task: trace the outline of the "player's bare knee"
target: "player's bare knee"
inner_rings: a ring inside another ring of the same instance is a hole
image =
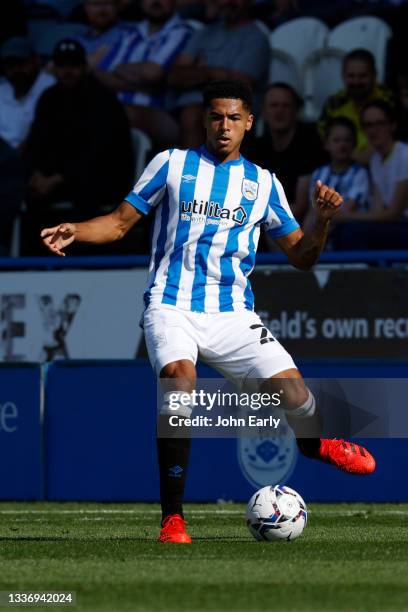
[[[196,380],[196,371],[195,366],[191,361],[184,359],[167,364],[162,369],[160,373],[160,379],[165,386],[169,385],[170,387],[182,390],[191,391],[194,387]],[[168,383],[164,382],[168,379]]]
[[[193,362],[188,359],[182,359],[166,364],[162,369],[160,373],[160,378],[187,378],[195,381],[197,377],[195,366]]]

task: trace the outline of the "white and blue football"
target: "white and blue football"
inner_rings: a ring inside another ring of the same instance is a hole
[[[278,485],[276,486],[266,486],[258,490],[251,498],[248,503],[246,518],[248,529],[255,538],[260,541],[269,541],[284,540],[291,541],[299,537],[302,533],[307,523],[307,507],[302,497],[294,490],[286,486]]]

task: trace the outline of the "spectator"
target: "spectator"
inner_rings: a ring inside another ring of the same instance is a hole
[[[331,120],[328,125],[325,141],[325,148],[330,157],[330,162],[318,168],[313,172],[309,186],[308,201],[309,210],[303,225],[304,230],[314,222],[314,215],[311,205],[316,183],[319,179],[323,183],[335,189],[343,198],[344,202],[342,211],[337,216],[336,222],[341,219],[342,214],[349,214],[355,211],[367,210],[370,190],[369,176],[365,167],[353,161],[352,155],[356,145],[356,132],[354,124],[348,119],[344,117],[339,117]],[[332,235],[326,243],[329,249],[333,241]]]
[[[345,215],[342,220],[356,220],[366,222],[353,225],[348,224],[339,235],[336,248],[396,248],[406,248],[408,232],[408,145],[395,140],[396,120],[392,107],[382,100],[368,102],[362,110],[362,124],[366,132],[367,138],[374,151],[370,161],[370,172],[373,185],[372,203],[369,212],[355,212],[350,216]]]
[[[34,234],[33,228],[60,221],[59,203],[69,200],[78,220],[105,212],[122,198],[133,181],[133,164],[131,143],[128,124],[124,110],[114,95],[88,73],[84,48],[76,41],[67,39],[59,42],[54,51],[53,57],[58,83],[43,94],[39,102],[35,119],[29,139],[27,155],[30,174],[26,226],[31,228],[23,242],[31,254],[37,253],[38,245],[26,242]]]
[[[298,120],[299,111],[304,102],[290,85],[283,83],[276,83],[269,86],[265,95],[263,107],[263,116],[266,124],[264,135],[253,142],[245,152],[250,159],[274,172],[285,186],[285,192],[295,216],[298,220],[302,220],[308,205],[308,190],[312,171],[325,161],[326,157],[315,125],[303,123]]]
[[[135,33],[127,38],[122,46],[122,51],[118,51],[117,58],[121,63],[115,66],[111,65],[110,71],[95,70],[95,75],[106,85],[121,93],[119,98],[126,107],[131,126],[144,130],[151,138],[158,149],[174,147],[179,141],[179,129],[176,121],[165,108],[166,98],[166,83],[167,71],[179,53],[185,46],[192,32],[192,28],[185,23],[175,13],[175,0],[143,0],[142,6],[146,19],[135,26]]]
[[[364,163],[368,163],[372,151],[368,146],[366,135],[361,124],[360,118],[361,110],[368,101],[375,99],[381,99],[389,103],[392,103],[392,93],[386,88],[376,82],[376,70],[374,57],[370,52],[364,49],[356,49],[345,56],[343,63],[343,77],[345,89],[329,97],[323,108],[320,124],[321,135],[324,136],[328,121],[332,118],[342,116],[349,118],[355,125],[357,132],[357,145],[355,155],[355,159]]]
[[[353,161],[352,155],[356,145],[356,132],[354,124],[348,119],[344,117],[338,117],[330,121],[327,128],[325,143],[325,148],[330,157],[330,162],[316,169],[312,175],[309,187],[309,203],[311,203],[316,181],[320,180],[325,184],[333,188],[343,197],[344,203],[343,207],[350,212],[354,210],[366,210],[368,202],[370,189],[368,172],[363,166]]]
[[[25,37],[17,37],[7,40],[1,47],[0,54],[5,80],[0,83],[0,136],[12,147],[22,149],[33,120],[37,103],[42,93],[48,88],[55,83],[55,78],[46,72],[41,71],[39,59],[35,54],[30,42]]]
[[[1,138],[0,141],[0,256],[9,255],[12,230],[14,220],[20,211],[24,193],[24,174],[23,165],[15,150]]]
[[[78,36],[77,39],[84,47],[88,56],[88,64],[103,71],[109,70],[119,62],[118,54],[124,51],[122,44],[124,40],[134,29],[128,24],[123,24],[119,18],[119,5],[118,0],[85,0],[84,7],[89,26],[89,30],[83,35]]]
[[[203,138],[201,89],[209,81],[223,79],[239,79],[259,91],[267,76],[270,52],[267,37],[249,17],[250,0],[218,0],[220,14],[224,21],[206,27],[194,33],[186,48],[176,61],[170,74],[169,83],[181,93],[176,105],[181,109],[180,118],[182,134],[182,147],[198,147]]]

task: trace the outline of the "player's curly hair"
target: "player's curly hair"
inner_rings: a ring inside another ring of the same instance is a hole
[[[204,108],[208,108],[212,100],[217,98],[236,99],[240,99],[247,111],[251,112],[253,104],[253,93],[249,86],[240,81],[234,80],[220,80],[211,82],[206,86],[203,92],[203,100]]]

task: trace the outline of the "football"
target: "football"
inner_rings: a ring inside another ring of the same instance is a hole
[[[307,510],[306,505],[302,497],[294,490],[286,486],[276,485],[278,486],[266,486],[258,490],[251,498],[248,503],[246,518],[248,529],[255,538],[260,541],[271,541],[284,540],[291,541],[299,537],[302,533],[307,523]]]

